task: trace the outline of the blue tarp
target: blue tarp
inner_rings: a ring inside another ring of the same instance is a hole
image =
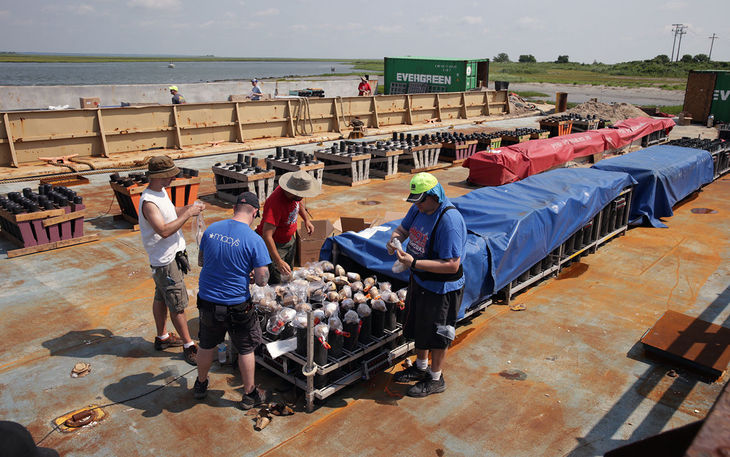
[[[713,180],[713,161],[710,153],[704,150],[668,145],[659,145],[643,149],[621,156],[600,161],[592,167],[601,170],[628,172],[638,183],[635,189],[631,205],[629,218],[632,224],[649,222],[653,227],[667,227],[658,218],[672,216],[674,204]]]
[[[465,311],[492,295],[551,252],[591,219],[633,181],[628,174],[576,168],[555,170],[529,177],[521,181],[497,187],[485,187],[451,200],[464,217],[468,232],[466,254],[462,259],[466,283],[459,319],[464,316]],[[406,281],[409,274],[393,275],[391,268],[396,256],[389,256],[384,247],[392,231],[401,221],[392,221],[380,227],[368,229],[359,233],[349,232],[327,239],[320,254],[321,259],[331,259],[333,243],[337,244],[340,251],[355,262],[379,273]]]

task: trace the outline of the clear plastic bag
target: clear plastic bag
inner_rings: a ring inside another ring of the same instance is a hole
[[[204,217],[202,212],[196,215],[191,225],[193,238],[198,246],[199,246],[206,228]],[[199,206],[205,206],[202,202],[198,200],[194,201],[194,205]]]
[[[371,305],[372,309],[385,312],[387,309],[386,305],[384,301],[380,299],[376,299],[371,301]]]
[[[372,311],[370,307],[366,304],[365,303],[361,303],[357,308],[357,313],[360,318],[364,318],[370,315]]]
[[[396,260],[390,269],[395,273],[401,273],[407,270],[409,268],[398,260]],[[394,238],[392,241],[392,246],[397,250],[403,251],[402,245],[399,239]]]
[[[339,304],[335,301],[326,301],[323,305],[323,310],[327,318],[330,318],[337,315],[339,310]]]
[[[343,319],[344,323],[348,323],[350,324],[357,323],[361,320],[357,312],[353,310],[350,310],[345,313],[345,315]]]

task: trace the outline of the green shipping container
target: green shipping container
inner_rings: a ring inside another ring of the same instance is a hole
[[[683,111],[690,114],[694,122],[705,123],[711,113],[716,122],[730,123],[730,71],[724,70],[691,70],[688,76]]]
[[[715,122],[721,122],[725,123],[730,122],[730,72],[725,71],[721,72],[718,71],[714,90],[713,91],[712,103],[710,112],[715,118]]]
[[[421,57],[386,57],[384,61],[385,79],[385,94],[392,94],[443,92],[456,92],[465,91],[487,85],[489,64],[489,59],[473,59],[469,60]]]

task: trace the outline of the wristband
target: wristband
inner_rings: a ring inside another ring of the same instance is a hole
[[[411,270],[414,271],[415,271],[416,267],[417,258],[416,260],[415,257],[410,267]]]

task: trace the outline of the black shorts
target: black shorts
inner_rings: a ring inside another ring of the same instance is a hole
[[[259,324],[255,308],[249,303],[238,305],[223,305],[208,301],[198,296],[197,301],[199,312],[199,340],[201,349],[212,349],[225,340],[226,333],[230,334],[231,341],[239,355],[243,355],[253,352],[259,344],[263,341],[261,328]]]
[[[422,287],[411,277],[406,300],[404,336],[408,339],[415,340],[415,348],[423,350],[434,349],[447,349],[451,343],[450,339],[437,333],[438,326],[455,326],[457,314],[460,307],[463,295],[463,288],[443,294],[436,294]]]

